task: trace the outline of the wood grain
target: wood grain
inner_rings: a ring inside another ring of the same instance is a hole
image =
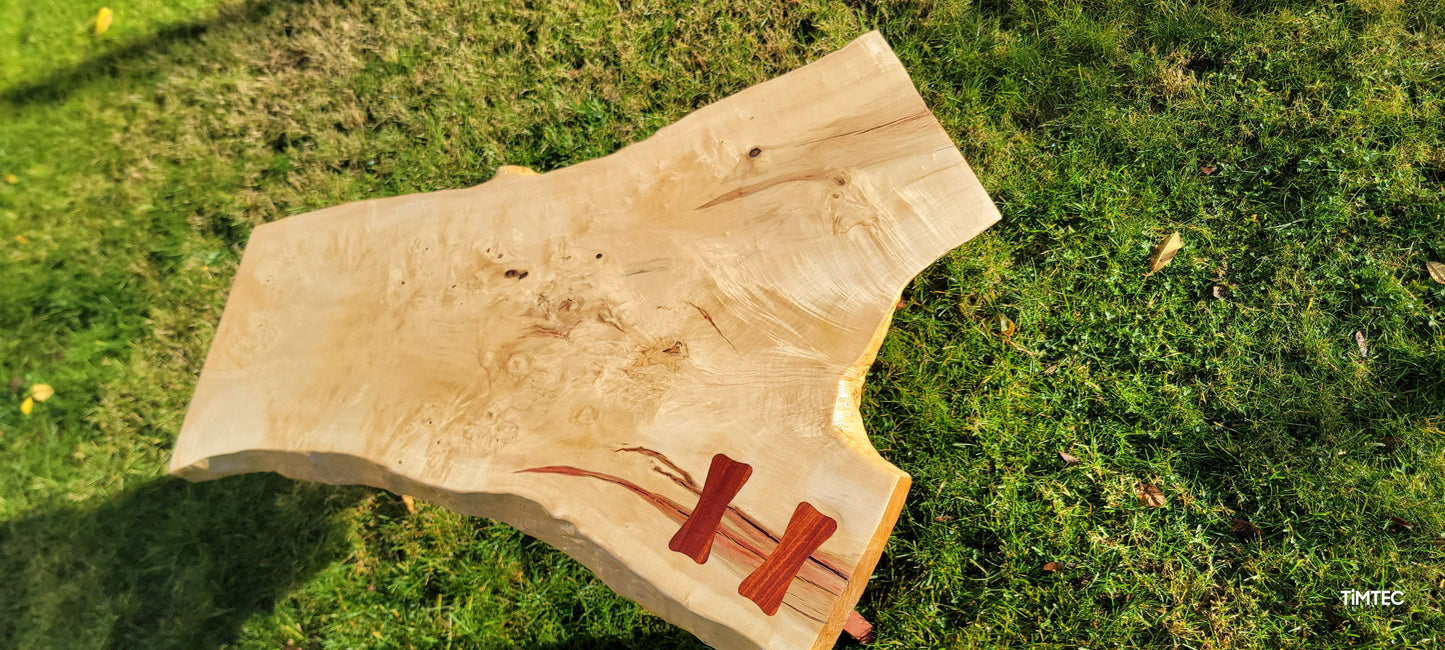
[[[333,484],[366,484],[421,498],[463,513],[503,520],[573,556],[618,592],[718,648],[829,648],[858,600],[903,505],[910,478],[873,450],[858,409],[863,382],[903,288],[917,272],[997,221],[998,212],[881,37],[872,32],[812,64],[708,106],[611,156],[538,175],[503,173],[481,186],[351,203],[259,226],[249,241],[173,453],[170,471],[196,481],[261,470]],[[752,470],[725,501],[705,499],[713,462],[720,454]],[[802,521],[804,537],[787,537],[802,503],[813,511]],[[739,592],[743,582],[758,575],[760,603]],[[696,517],[691,531],[679,553],[668,543]]]
[[[726,512],[729,504],[751,475],[751,466],[734,461],[723,454],[716,454],[713,458],[704,486],[695,509],[669,542],[669,548],[692,558],[699,564],[705,563],[709,557],[713,539],[721,526],[722,518]]]
[[[782,539],[771,554],[745,578],[739,587],[738,592],[756,603],[765,614],[772,616],[778,611],[790,585],[809,558],[837,529],[837,522],[805,502],[797,506]]]

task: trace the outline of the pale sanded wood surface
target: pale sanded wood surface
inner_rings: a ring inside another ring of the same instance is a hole
[[[170,471],[196,481],[256,470],[335,484],[367,484],[426,499],[460,512],[503,520],[582,561],[610,587],[718,648],[831,648],[861,593],[903,504],[910,478],[873,451],[857,408],[862,384],[903,288],[917,272],[998,220],[997,211],[881,36],[872,32],[815,63],[717,102],[608,157],[539,175],[501,174],[482,186],[347,204],[259,226],[249,242],[174,451]]]

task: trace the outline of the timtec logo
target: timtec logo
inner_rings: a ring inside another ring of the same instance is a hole
[[[1370,591],[1342,590],[1340,593],[1345,605],[1352,606],[1370,606],[1403,605],[1403,591]]]

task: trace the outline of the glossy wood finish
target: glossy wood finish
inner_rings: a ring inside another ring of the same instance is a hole
[[[837,522],[823,514],[809,504],[805,502],[798,505],[779,544],[772,554],[741,583],[737,592],[755,602],[765,614],[771,616],[776,614],[791,583],[809,557],[837,530]]]
[[[699,564],[705,563],[709,557],[713,541],[729,504],[749,478],[752,471],[749,465],[734,461],[723,454],[716,454],[713,458],[704,486],[695,509],[669,542],[670,549],[688,556]]]

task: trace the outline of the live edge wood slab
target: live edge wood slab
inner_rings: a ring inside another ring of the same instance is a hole
[[[869,578],[904,502],[911,477],[875,453],[858,410],[861,387],[904,286],[926,266],[997,221],[999,213],[882,38],[875,31],[810,65],[707,106],[614,155],[539,175],[501,174],[481,186],[351,203],[258,226],[250,239],[171,459],[171,472],[196,481],[261,470],[331,484],[367,484],[431,501],[462,513],[502,520],[580,560],[611,588],[718,648],[831,648]]]

